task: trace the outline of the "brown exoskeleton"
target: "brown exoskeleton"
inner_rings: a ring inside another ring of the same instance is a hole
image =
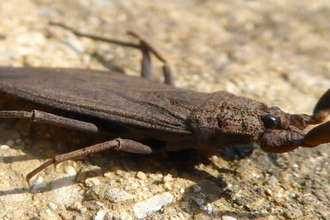
[[[0,118],[27,118],[35,122],[52,124],[81,131],[108,135],[108,141],[55,157],[49,160],[27,175],[27,182],[33,176],[51,164],[58,163],[66,160],[111,148],[124,151],[143,154],[168,151],[175,151],[187,148],[206,149],[215,149],[237,144],[247,144],[258,142],[263,150],[267,152],[278,153],[288,152],[300,146],[305,147],[313,147],[330,142],[330,121],[318,126],[306,134],[302,132],[308,125],[322,123],[330,113],[330,89],[321,97],[315,107],[313,115],[295,114],[288,114],[275,107],[268,107],[264,104],[247,98],[236,96],[227,92],[202,93],[178,89],[168,85],[156,83],[146,79],[122,75],[114,72],[74,69],[24,68],[0,67],[0,90],[34,102],[77,114],[77,119],[69,118],[65,115],[55,115],[37,110],[29,111],[0,111]],[[140,44],[133,44],[87,35],[74,31],[78,35],[134,47],[141,49],[143,55],[142,74],[147,79],[150,75],[150,65],[149,52],[153,53],[165,63],[164,71],[167,84],[172,84],[171,74],[165,59],[144,40],[135,35],[140,40]]]

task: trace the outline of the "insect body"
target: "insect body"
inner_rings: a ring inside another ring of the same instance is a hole
[[[263,150],[267,152],[280,153],[290,151],[300,146],[305,147],[314,147],[320,144],[330,142],[330,122],[325,123],[309,131],[306,135],[301,131],[309,125],[322,123],[330,113],[330,89],[323,95],[316,105],[313,115],[295,114],[288,114],[275,107],[269,107],[262,103],[226,92],[203,93],[178,89],[172,86],[158,83],[146,79],[122,75],[117,73],[106,71],[97,71],[74,69],[24,68],[0,67],[0,91],[6,92],[27,100],[77,114],[77,119],[70,118],[36,110],[30,112],[22,111],[0,111],[0,118],[28,118],[35,122],[46,123],[82,131],[103,134],[107,134],[109,140],[83,149],[54,157],[27,175],[27,180],[46,167],[51,164],[111,148],[136,153],[147,154],[156,152],[175,151],[187,148],[206,149],[215,149],[236,144],[247,144],[258,142]],[[144,58],[148,57],[149,45],[140,39],[140,43]]]

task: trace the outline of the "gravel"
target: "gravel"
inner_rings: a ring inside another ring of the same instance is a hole
[[[310,114],[317,100],[330,85],[330,27],[329,23],[330,3],[322,0],[245,1],[241,0],[231,1],[147,1],[91,0],[87,1],[11,0],[1,0],[0,46],[0,63],[6,66],[23,66],[70,67],[88,69],[112,69],[130,75],[139,75],[141,55],[136,50],[77,37],[68,31],[49,25],[49,21],[62,22],[83,32],[125,40],[135,40],[124,34],[130,29],[146,37],[167,59],[174,70],[177,87],[204,92],[224,90],[261,101],[271,106],[275,105],[288,112]],[[25,120],[0,120],[0,219],[228,219],[330,219],[330,165],[330,149],[328,144],[312,149],[298,149],[292,152],[279,155],[265,153],[256,145],[240,150],[225,149],[219,153],[195,151],[154,155],[133,155],[128,153],[109,151],[51,166],[31,180],[31,187],[25,181],[25,175],[52,156],[87,146],[98,138],[92,136],[43,124],[32,124]],[[24,109],[28,107],[40,107],[0,93],[0,109]],[[162,82],[161,63],[154,59],[154,80]]]

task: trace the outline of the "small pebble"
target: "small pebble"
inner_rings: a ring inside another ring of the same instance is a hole
[[[118,175],[122,175],[123,173],[123,171],[119,169],[114,172]],[[105,176],[107,174],[106,172]]]
[[[64,169],[67,175],[68,174],[70,176],[75,177],[77,173],[76,169],[72,166],[65,166]]]
[[[97,220],[103,220],[104,217],[106,213],[104,210],[101,210],[97,212],[95,217],[92,219]]]
[[[272,192],[271,189],[266,189],[265,192],[266,195],[271,196],[272,196]]]
[[[158,177],[156,178],[162,179],[163,178],[163,174],[160,172],[158,171],[154,174]]]
[[[163,179],[163,181],[164,183],[172,181],[172,179],[173,179],[171,174],[167,174]]]
[[[203,210],[209,214],[210,216],[212,214],[213,210],[213,209],[212,205],[208,203],[208,204],[205,205]]]
[[[265,182],[269,185],[272,185],[276,183],[277,181],[278,183],[278,179],[274,176],[272,176]]]
[[[164,188],[168,190],[172,190],[173,188],[171,183],[170,182],[166,182],[165,181]]]
[[[0,145],[0,150],[3,150],[11,148],[7,145]],[[8,140],[7,143],[9,142]]]
[[[90,188],[96,186],[100,184],[100,180],[97,178],[89,178],[85,180],[85,185]]]
[[[134,198],[133,197],[132,195],[122,190],[115,188],[111,188],[107,190],[106,190],[104,194],[105,197],[109,199],[109,201],[114,202],[114,203],[124,201],[130,199]]]
[[[50,202],[49,201],[48,206],[51,210],[56,210],[57,208],[57,204],[53,203],[54,202]]]
[[[205,200],[200,198],[195,197],[191,197],[191,198],[196,204],[200,206],[204,204],[205,202]]]
[[[152,197],[148,199],[141,202],[136,203],[133,207],[133,211],[136,218],[141,219],[146,217],[150,214],[154,212],[158,211],[164,206],[173,202],[173,197],[171,193],[165,192],[165,193],[158,195]]]
[[[236,218],[229,216],[222,216],[222,218],[220,219],[225,220],[236,220]]]
[[[147,178],[146,174],[140,171],[139,171],[136,176],[140,179],[144,179],[143,180]]]

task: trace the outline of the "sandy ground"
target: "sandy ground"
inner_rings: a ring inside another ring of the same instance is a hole
[[[88,69],[114,68],[131,75],[139,75],[140,52],[130,49],[77,37],[68,31],[48,25],[48,21],[59,21],[84,32],[121,39],[133,40],[124,34],[129,30],[136,31],[153,43],[167,58],[174,69],[177,87],[205,92],[223,90],[256,99],[270,105],[279,106],[282,110],[294,113],[311,113],[317,100],[330,85],[330,4],[326,1],[289,0],[260,2],[256,1],[121,1],[113,0],[66,1],[32,0],[28,1],[12,0],[1,0],[0,33],[4,38],[0,40],[0,65],[21,66],[73,67]],[[70,161],[48,168],[32,180],[30,187],[25,181],[25,175],[51,156],[89,145],[93,137],[45,125],[31,124],[25,120],[0,120],[0,219],[7,219],[212,219],[330,219],[329,157],[330,153],[329,145],[320,146],[314,149],[298,149],[293,152],[277,155],[264,153],[257,145],[252,155],[247,154],[251,147],[245,150],[222,152],[226,157],[195,152],[139,156],[126,153],[105,152],[75,161]],[[0,108],[23,108],[34,105],[1,93]],[[161,62],[154,62],[154,80],[162,81]]]

